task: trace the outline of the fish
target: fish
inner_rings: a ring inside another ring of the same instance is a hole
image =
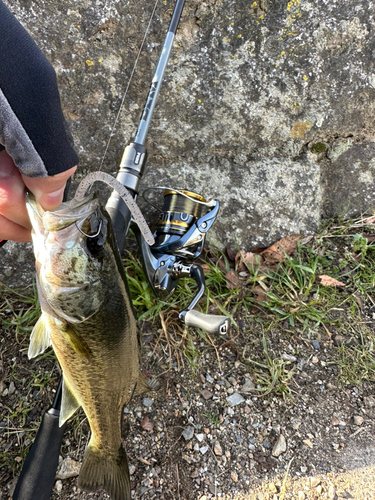
[[[61,366],[63,374],[60,426],[80,407],[85,411],[91,430],[91,438],[86,449],[77,484],[81,489],[91,492],[103,489],[109,494],[112,500],[129,500],[131,495],[128,462],[121,436],[121,428],[123,409],[130,401],[134,394],[156,388],[153,384],[146,381],[140,371],[139,346],[136,317],[133,310],[125,272],[119,254],[110,218],[95,193],[63,203],[54,212],[45,212],[36,201],[32,194],[28,192],[26,203],[32,226],[32,238],[36,268],[38,293],[42,314],[31,334],[28,354],[30,359],[39,355],[51,345]]]

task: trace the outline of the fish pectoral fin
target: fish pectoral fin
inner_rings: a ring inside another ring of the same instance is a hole
[[[141,394],[145,392],[154,391],[158,390],[160,388],[160,384],[156,379],[150,378],[146,378],[140,371],[136,387],[134,392],[134,396],[140,395]]]
[[[70,325],[66,325],[59,330],[65,339],[76,353],[85,361],[88,362],[91,360],[91,352],[85,341],[74,331],[73,327],[69,326]]]
[[[59,426],[61,427],[65,422],[65,421],[69,419],[80,406],[80,405],[73,393],[64,377],[62,387],[62,396],[60,413],[59,420]]]
[[[34,327],[30,337],[30,343],[28,351],[28,358],[31,359],[37,356],[42,353],[51,345],[51,341],[50,336],[48,324],[46,318],[43,313]]]

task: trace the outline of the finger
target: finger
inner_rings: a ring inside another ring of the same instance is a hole
[[[0,154],[0,214],[10,221],[15,223],[28,229],[32,228],[31,227],[25,204],[25,186],[21,176],[11,157],[3,150]]]
[[[61,204],[66,183],[69,178],[75,171],[77,166],[57,175],[44,178],[33,178],[22,176],[24,182],[27,187],[34,195],[37,201],[41,206],[45,210],[51,211],[57,208]]]
[[[7,218],[0,214],[0,239],[5,240],[11,240],[17,242],[26,242],[31,241],[31,231],[7,219]]]

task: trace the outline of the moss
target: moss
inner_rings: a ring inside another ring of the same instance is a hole
[[[325,144],[321,142],[318,142],[311,147],[311,151],[314,153],[318,154],[320,153],[324,153],[326,150],[327,149]]]

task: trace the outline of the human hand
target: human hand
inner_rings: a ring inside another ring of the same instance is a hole
[[[25,196],[26,190],[31,191],[40,205],[45,210],[51,211],[57,208],[61,204],[66,183],[69,178],[75,172],[76,166],[70,169],[56,175],[43,178],[41,177],[27,177],[21,174],[11,158],[5,150],[0,152],[0,240],[12,240],[18,242],[26,242],[31,240],[31,226],[25,203]]]

